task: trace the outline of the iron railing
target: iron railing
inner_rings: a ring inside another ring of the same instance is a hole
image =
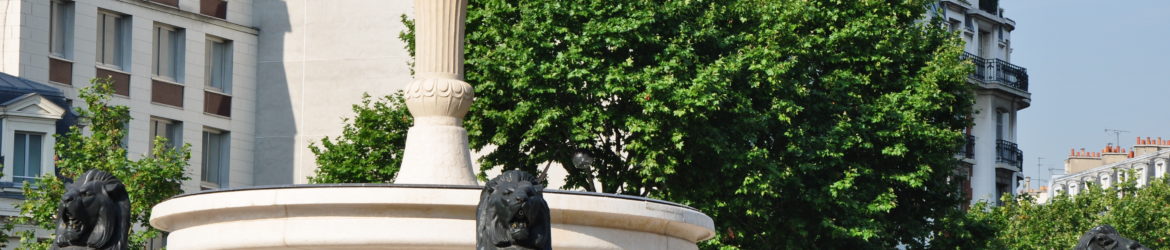
[[[967,159],[975,159],[975,136],[971,136],[969,133],[967,137],[966,135],[966,144],[963,144],[963,156]]]
[[[994,83],[1024,91],[1028,91],[1028,75],[1026,69],[1003,60],[999,59],[986,59],[965,51],[960,58],[969,60],[974,64],[975,69],[969,77],[974,80],[984,83]]]
[[[1025,68],[1015,65],[999,59],[995,59],[995,69],[996,77],[994,80],[998,83],[1014,88],[1025,91],[1028,91],[1028,76]]]
[[[1022,151],[1018,147],[1016,143],[1011,142],[1003,140],[997,140],[996,150],[996,154],[997,162],[1004,163],[1017,167],[1022,167],[1023,163],[1023,158]]]
[[[960,155],[961,155],[968,159],[974,159],[974,152],[975,142],[976,138],[972,135],[968,134],[966,137],[964,145],[960,149]]]

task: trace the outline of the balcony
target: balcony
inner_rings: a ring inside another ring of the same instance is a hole
[[[971,61],[975,66],[975,71],[970,76],[971,79],[982,83],[993,84],[997,84],[1026,92],[1028,91],[1028,75],[1025,68],[1015,65],[1003,60],[997,59],[985,59],[965,51],[961,57]]]
[[[1003,140],[997,140],[996,151],[996,158],[998,163],[1004,163],[1022,169],[1023,158],[1022,151],[1018,147],[1016,143],[1011,142]]]

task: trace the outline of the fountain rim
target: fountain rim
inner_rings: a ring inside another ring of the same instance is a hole
[[[263,185],[227,188],[204,190],[191,193],[184,193],[169,198],[163,201],[163,202],[179,198],[209,194],[263,190],[284,189],[315,188],[404,188],[411,189],[415,188],[422,189],[461,189],[480,190],[484,186],[474,185],[457,185],[435,184],[400,184],[378,183],[334,183],[330,184],[295,184]],[[551,189],[546,188],[542,192],[557,194],[587,196],[611,198],[649,202],[684,208],[690,210],[702,213],[698,209],[685,205],[673,202],[631,195],[616,194],[569,190]]]

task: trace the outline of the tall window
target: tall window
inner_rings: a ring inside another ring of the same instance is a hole
[[[182,126],[181,122],[162,118],[151,118],[150,135],[151,142],[150,145],[152,151],[155,147],[154,140],[157,137],[162,137],[166,139],[166,143],[165,147],[174,150],[178,145],[182,145]]]
[[[71,58],[72,54],[73,22],[74,5],[72,1],[55,0],[51,2],[50,19],[50,53],[55,56],[63,58]]]
[[[106,66],[118,69],[123,69],[127,67],[128,56],[125,54],[128,50],[129,31],[130,17],[125,15],[106,11],[99,11],[98,19],[97,42],[97,62]]]
[[[42,151],[42,143],[44,135],[40,134],[21,132],[16,132],[14,139],[13,177],[15,182],[31,181],[41,175]]]
[[[1003,110],[997,110],[995,120],[996,118],[996,140],[1004,140],[1008,131],[1008,121],[1009,117],[1007,112]]]
[[[122,138],[119,142],[119,146],[123,149],[127,149],[127,155],[129,155],[129,143],[130,133],[129,135],[130,128],[129,119],[121,124],[121,129],[119,130],[123,131]]]
[[[231,94],[232,58],[232,45],[231,41],[214,37],[208,37],[207,41],[206,66],[205,71],[207,88],[211,90],[227,94]]]
[[[153,74],[157,77],[176,82],[180,81],[183,65],[184,44],[183,29],[165,25],[155,24],[153,35]]]
[[[226,187],[226,183],[229,163],[230,137],[228,132],[211,129],[205,129],[202,135],[203,152],[202,157],[201,176],[202,188],[207,189]]]

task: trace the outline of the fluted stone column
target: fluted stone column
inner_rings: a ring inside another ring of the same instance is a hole
[[[472,169],[466,131],[462,126],[462,120],[468,111],[473,98],[473,90],[469,84],[463,81],[463,43],[467,0],[415,0],[415,39],[416,49],[415,80],[405,87],[406,103],[414,119],[414,124],[408,133],[402,166],[395,182],[402,184],[440,184],[477,185]]]

